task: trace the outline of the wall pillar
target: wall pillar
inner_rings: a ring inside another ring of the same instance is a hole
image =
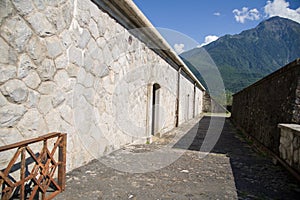
[[[179,124],[179,102],[180,98],[179,100],[180,94],[180,77],[182,68],[181,66],[178,70],[177,86],[176,102],[175,115],[176,120],[175,125],[177,128]]]

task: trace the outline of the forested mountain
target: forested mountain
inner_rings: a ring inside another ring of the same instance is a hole
[[[265,76],[294,60],[300,56],[300,24],[291,20],[279,17],[274,17],[260,23],[258,26],[252,29],[244,31],[236,35],[226,35],[211,43],[203,47],[208,53],[218,68],[220,72],[224,82],[226,90],[232,93],[235,93]],[[187,64],[196,75],[199,76],[198,70],[203,64],[203,49],[199,48],[195,48],[180,55]]]

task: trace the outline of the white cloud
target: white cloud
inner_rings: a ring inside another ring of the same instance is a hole
[[[300,7],[294,10],[289,8],[289,2],[287,2],[284,0],[273,0],[273,2],[269,0],[264,8],[264,10],[267,16],[269,17],[278,16],[286,18],[288,18],[297,22],[300,23]]]
[[[174,44],[174,49],[177,54],[180,54],[184,52],[184,47],[185,45],[181,43],[182,44]]]
[[[256,8],[249,10],[249,8],[245,7],[243,7],[242,10],[234,9],[233,12],[235,16],[236,21],[241,23],[245,23],[246,20],[259,20],[260,18],[260,14],[258,10]]]
[[[217,40],[219,37],[214,35],[209,35],[205,37],[205,39],[204,43],[203,43],[197,47],[199,47],[199,48],[208,44],[212,42]]]
[[[216,12],[212,15],[219,16],[221,16],[221,13],[220,12]]]

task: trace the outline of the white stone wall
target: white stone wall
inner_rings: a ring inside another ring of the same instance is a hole
[[[151,133],[151,99],[152,95],[151,86],[155,83],[160,84],[159,111],[160,118],[159,132],[164,133],[175,127],[175,108],[177,85],[177,72],[159,56],[133,36],[123,27],[89,0],[53,0],[49,1],[29,0],[5,0],[0,2],[0,140],[0,146],[43,135],[49,132],[64,132],[68,133],[67,162],[67,169],[71,170],[84,164],[91,160],[135,141],[145,142]],[[190,94],[190,108],[193,104],[193,84],[181,77],[182,99]],[[180,116],[181,122],[192,118],[192,111],[188,111],[189,116],[183,116],[184,110]],[[4,162],[9,155],[1,153],[1,158],[0,162]],[[181,101],[180,105],[183,110],[185,102]],[[199,106],[202,99],[199,91]],[[200,106],[197,112],[201,112]]]
[[[193,103],[194,95],[194,84],[192,83],[188,80],[182,75],[180,77],[180,87],[179,106],[179,124],[181,124],[193,118],[193,113],[194,101]]]
[[[203,95],[204,95],[203,91],[196,87],[195,105],[195,117],[200,115],[203,111]]]
[[[161,88],[159,92],[159,100],[158,105],[159,115],[160,119],[158,120],[159,122],[159,134],[163,134],[175,127],[176,120],[175,116],[176,108],[176,103],[177,81],[178,72],[175,69],[170,67],[164,68],[157,66],[158,71],[155,79],[156,79],[156,83],[160,84]],[[164,76],[160,78],[161,74],[162,75]]]

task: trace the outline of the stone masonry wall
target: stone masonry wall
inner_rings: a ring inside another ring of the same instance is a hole
[[[122,26],[89,0],[53,0],[49,1],[31,0],[2,0],[0,4],[0,119],[0,146],[32,138],[51,132],[66,132],[68,137],[67,158],[67,169],[71,170],[84,164],[91,160],[135,141],[145,142],[150,135],[152,85],[157,82],[161,87],[159,95],[161,123],[159,131],[163,133],[175,127],[175,117],[177,82],[177,71],[164,60],[132,35]],[[184,94],[189,94],[192,100],[193,84],[183,79],[183,87],[188,88]],[[8,159],[9,154],[0,154],[0,165]],[[198,98],[197,105],[201,105],[202,98]],[[200,89],[198,96],[203,95]],[[198,109],[198,115],[203,110]],[[186,120],[191,118],[189,110],[189,115]]]
[[[300,125],[298,124],[279,124],[278,127],[281,131],[280,132],[280,144],[279,149],[280,157],[288,164],[293,168],[300,173]]]
[[[276,126],[280,123],[300,123],[300,119],[299,115],[300,111],[300,60],[298,59],[291,63],[243,90],[233,96],[232,113],[232,118],[235,123],[249,134],[255,138],[275,153],[279,154],[280,134],[280,129]]]
[[[192,84],[190,84],[189,80],[185,79],[185,77],[183,76],[181,76],[180,85],[181,91],[180,89],[179,108],[179,124],[180,124],[193,118],[193,107],[194,89],[194,85]]]
[[[203,113],[203,100],[204,92],[198,88],[196,87],[195,105],[195,116],[200,115],[198,114]]]
[[[206,93],[204,94],[203,103],[203,112],[220,113],[224,113],[228,112],[226,108],[225,107],[221,105],[212,98],[211,97],[208,93]]]

